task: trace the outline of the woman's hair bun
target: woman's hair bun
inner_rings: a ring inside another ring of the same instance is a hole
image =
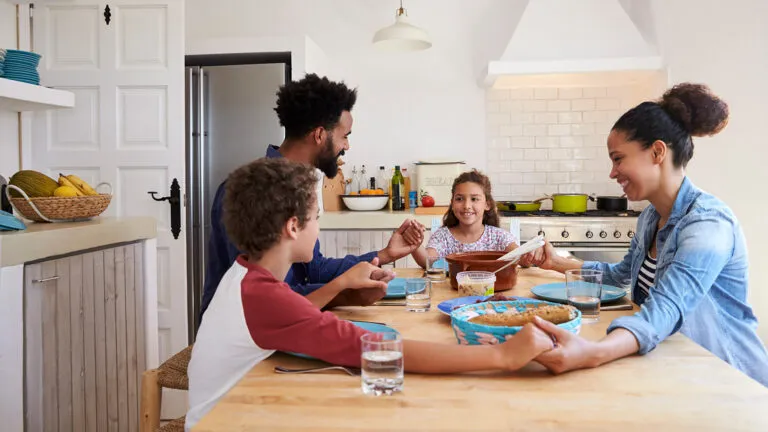
[[[708,86],[702,84],[686,83],[681,83],[666,91],[659,102],[659,104],[673,120],[677,121],[691,136],[704,136],[713,135],[721,131],[728,124],[729,110],[727,103],[712,93]]]

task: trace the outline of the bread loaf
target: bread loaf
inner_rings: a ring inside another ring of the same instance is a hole
[[[503,326],[507,327],[522,326],[533,321],[535,316],[539,317],[555,324],[561,324],[570,321],[576,317],[576,311],[572,306],[562,305],[546,305],[530,309],[524,312],[510,311],[502,313],[496,313],[480,315],[469,319],[469,322],[485,325],[494,326]]]

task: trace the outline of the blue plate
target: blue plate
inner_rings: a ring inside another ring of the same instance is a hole
[[[492,296],[465,296],[467,297],[462,297],[446,300],[442,302],[437,305],[438,310],[444,314],[450,316],[452,311],[456,309],[461,306],[475,303],[479,300],[484,300]],[[506,296],[512,300],[517,300],[519,297],[511,296]]]
[[[533,288],[531,291],[535,296],[545,300],[561,303],[567,303],[567,300],[565,288],[565,282],[560,282],[558,283],[554,283],[539,285]],[[616,301],[622,298],[626,295],[626,291],[618,287],[603,284],[601,298],[601,303],[607,303]]]
[[[388,283],[387,293],[382,299],[398,299],[405,298],[405,278],[395,278]]]
[[[380,333],[399,333],[393,328],[385,325],[374,323],[368,322],[352,321],[348,321],[353,324],[363,329],[371,332]],[[298,357],[313,360],[319,360],[315,358],[306,354],[289,352],[284,352],[287,354]]]

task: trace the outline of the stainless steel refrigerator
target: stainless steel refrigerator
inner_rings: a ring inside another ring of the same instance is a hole
[[[186,83],[186,124],[187,128],[186,147],[186,220],[188,296],[190,344],[199,325],[199,316],[207,259],[207,249],[211,226],[210,215],[211,205],[217,189],[230,173],[243,164],[264,156],[268,145],[279,145],[285,136],[274,111],[277,90],[290,77],[290,62],[223,65],[221,55],[198,59],[204,66],[190,66],[190,57],[187,58]]]

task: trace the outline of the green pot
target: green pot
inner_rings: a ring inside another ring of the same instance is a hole
[[[504,211],[531,212],[535,212],[540,210],[541,205],[541,201],[548,199],[546,198],[541,198],[534,201],[501,201],[497,202],[497,209]]]
[[[553,206],[552,205],[553,211],[563,213],[584,213],[587,209],[587,201],[590,199],[594,200],[594,198],[586,194],[552,194]]]

